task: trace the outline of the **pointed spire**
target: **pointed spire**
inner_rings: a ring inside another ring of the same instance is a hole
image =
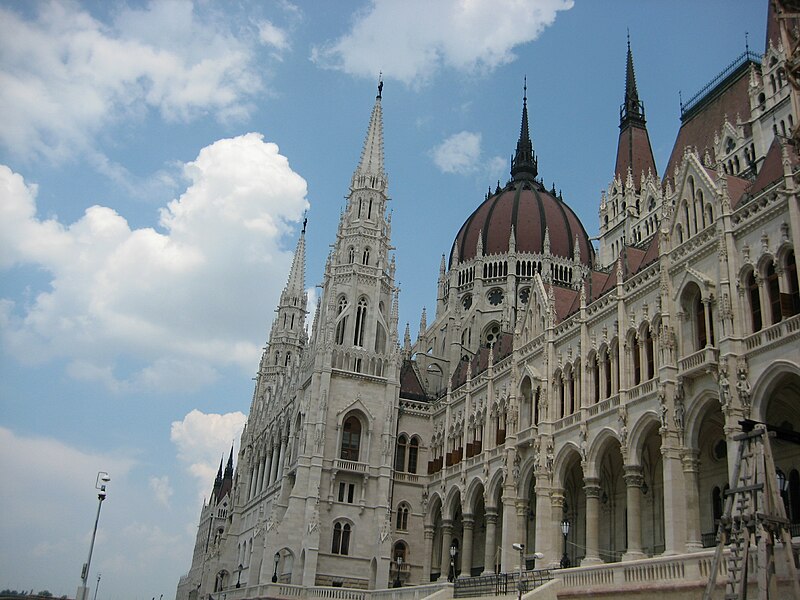
[[[630,42],[630,35],[628,35],[627,48],[625,91],[624,101],[620,108],[620,132],[615,169],[615,176],[622,180],[627,178],[628,170],[632,171],[634,180],[640,179],[643,173],[651,172],[657,176],[657,171],[646,125],[644,105],[639,98],[635,77],[633,58]]]
[[[427,308],[423,307],[420,320],[419,331],[418,337],[422,337],[427,330],[427,322],[426,309]]]
[[[230,453],[224,474],[224,478],[232,477],[233,473],[233,458],[234,448],[232,444],[231,448]]]
[[[410,325],[407,321],[404,336],[404,351],[409,357],[411,353],[411,342]]]
[[[525,77],[523,104],[522,120],[519,140],[517,144],[515,156],[512,160],[511,174],[513,181],[528,180],[534,180],[538,174],[538,166],[529,132],[527,104],[527,80]]]
[[[375,101],[363,147],[360,160],[352,179],[352,189],[368,188],[380,191],[385,191],[387,184],[387,179],[384,169],[383,133],[381,102],[383,83],[381,79],[378,88],[379,92]]]
[[[301,297],[305,292],[305,238],[307,222],[307,218],[304,218],[302,231],[301,231],[294,254],[292,264],[284,293],[290,296]]]

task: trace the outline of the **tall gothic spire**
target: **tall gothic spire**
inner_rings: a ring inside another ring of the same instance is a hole
[[[384,169],[383,131],[381,103],[383,83],[381,79],[378,86],[378,93],[376,97],[362,151],[360,160],[352,179],[352,189],[368,188],[380,191],[386,191],[387,179]]]
[[[637,188],[641,180],[642,174],[647,175],[649,171],[655,176],[657,172],[648,133],[646,126],[644,103],[639,99],[635,76],[633,57],[630,42],[628,35],[627,49],[625,94],[623,103],[620,108],[620,133],[615,170],[615,174],[622,181],[626,181],[630,172]]]
[[[307,222],[307,218],[304,218],[302,230],[298,240],[294,255],[292,264],[286,286],[284,290],[283,295],[298,297],[302,297],[305,289],[305,237]]]
[[[525,77],[522,118],[520,136],[517,144],[515,156],[512,161],[511,176],[514,181],[523,180],[531,180],[535,179],[538,173],[538,166],[529,132],[527,104],[527,81]]]

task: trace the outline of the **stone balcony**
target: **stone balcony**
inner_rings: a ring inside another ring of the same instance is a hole
[[[717,369],[719,355],[719,351],[716,347],[706,346],[706,347],[679,360],[678,369],[680,375],[690,377],[713,371]]]

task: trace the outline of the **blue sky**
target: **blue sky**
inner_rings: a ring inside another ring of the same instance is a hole
[[[422,306],[434,307],[440,256],[448,252],[458,228],[500,178],[504,183],[519,131],[523,78],[527,75],[532,137],[544,181],[559,188],[594,236],[600,193],[612,178],[624,81],[626,29],[630,29],[637,79],[658,168],[665,166],[679,126],[679,90],[686,99],[744,51],[746,30],[753,50],[763,51],[767,1],[746,0],[646,2],[476,0],[464,11],[456,1],[296,2],[0,2],[0,457],[0,588],[48,589],[58,594],[75,594],[97,504],[93,484],[97,470],[111,473],[90,580],[103,573],[98,599],[173,597],[178,578],[189,566],[200,503],[211,487],[217,461],[238,435],[251,399],[255,371],[305,210],[309,210],[307,284],[313,291],[321,273],[367,127],[378,75],[383,70],[384,132],[403,327],[408,320],[415,336]]]

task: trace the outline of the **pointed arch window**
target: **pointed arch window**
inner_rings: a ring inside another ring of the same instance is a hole
[[[409,508],[407,504],[401,503],[398,507],[397,511],[396,520],[396,529],[400,531],[408,531],[408,522]]]
[[[417,465],[418,461],[419,449],[420,442],[418,437],[414,436],[410,440],[408,448],[408,459],[407,472],[413,474],[417,474]]]
[[[760,300],[760,293],[758,284],[753,271],[751,271],[746,278],[746,283],[750,305],[752,331],[755,332],[760,331],[762,327],[762,322]]]
[[[645,332],[645,349],[647,373],[647,380],[653,379],[655,373],[654,370],[654,341],[650,327],[648,327]]]
[[[356,312],[354,334],[353,342],[355,346],[362,347],[363,345],[365,324],[366,322],[367,302],[365,298],[359,300]]]
[[[348,250],[348,263],[351,264],[355,262],[355,248],[351,246]]]
[[[338,346],[344,344],[344,339],[347,320],[347,315],[343,315],[344,312],[347,306],[347,301],[344,296],[339,299],[337,310],[337,315],[338,321],[335,336],[335,342]]]
[[[789,306],[790,312],[789,316],[800,313],[800,283],[798,280],[798,275],[796,261],[794,251],[788,251],[785,261],[785,270],[788,286],[790,299]]]
[[[781,309],[779,283],[779,278],[775,268],[775,263],[771,262],[768,267],[766,273],[766,277],[767,295],[769,300],[771,321],[773,324],[780,322],[782,318]]]
[[[641,383],[641,354],[638,336],[634,334],[632,337],[632,359],[633,365],[634,385]]]
[[[362,262],[365,266],[370,264],[370,248],[366,247],[363,252]]]
[[[405,465],[406,453],[408,442],[406,435],[401,435],[398,439],[396,447],[395,466],[395,471],[400,472],[405,471]]]
[[[705,347],[708,341],[707,334],[705,316],[705,306],[700,295],[699,294],[695,296],[693,304],[693,310],[695,322],[696,340],[697,345],[696,349],[699,350]]]
[[[360,448],[361,430],[362,429],[360,420],[356,416],[351,416],[344,420],[340,457],[345,460],[358,461]]]

